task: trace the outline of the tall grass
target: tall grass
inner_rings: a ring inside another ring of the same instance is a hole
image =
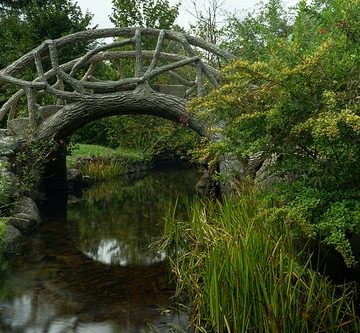
[[[190,321],[195,330],[200,332],[360,332],[359,318],[355,315],[354,304],[354,285],[335,286],[318,273],[311,270],[309,260],[303,262],[292,239],[290,227],[266,219],[266,212],[261,212],[256,197],[250,193],[241,197],[228,198],[224,203],[214,202],[196,202],[192,205],[189,220],[183,221],[176,220],[172,211],[168,210],[162,247],[171,252],[171,263],[177,279],[179,294],[187,292],[190,302]]]
[[[80,166],[80,170],[81,174],[89,176],[92,180],[99,181],[109,179],[115,177],[124,173],[125,169],[124,165],[120,163],[115,161],[110,160],[108,161],[92,161]]]

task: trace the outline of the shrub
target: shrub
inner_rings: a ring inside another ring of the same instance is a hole
[[[292,174],[298,177],[297,196],[287,187],[288,194],[281,203],[293,220],[302,224],[303,229],[311,229],[310,234],[332,245],[341,252],[348,265],[356,264],[346,237],[350,233],[360,230],[358,202],[360,198],[360,109],[358,101],[358,88],[360,84],[360,24],[358,18],[360,14],[360,1],[325,0],[311,2],[301,1],[295,11],[292,26],[281,30],[282,34],[260,35],[264,39],[259,57],[252,57],[257,61],[240,59],[227,66],[223,71],[224,85],[204,98],[193,102],[192,109],[203,114],[208,121],[225,121],[227,125],[221,130],[226,138],[221,145],[209,145],[201,154],[215,155],[227,151],[236,154],[245,164],[254,153],[262,152],[264,157],[279,156],[273,169],[278,174]],[[253,23],[264,24],[262,16],[253,18]],[[268,15],[269,23],[272,13],[265,10]]]

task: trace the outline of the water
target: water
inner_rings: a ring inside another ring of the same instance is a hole
[[[197,174],[193,169],[174,169],[148,173],[138,180],[124,179],[113,180],[93,186],[80,198],[70,197],[67,205],[59,199],[45,206],[46,216],[38,231],[27,241],[25,255],[11,259],[0,283],[0,332],[13,333],[47,333],[74,332],[78,333],[159,332],[168,332],[170,327],[182,327],[179,331],[185,332],[186,315],[177,309],[173,300],[174,286],[169,276],[166,255],[155,247],[150,249],[148,245],[159,239],[163,226],[164,207],[169,201],[173,203],[177,200],[180,208],[185,206],[184,200],[193,196]]]

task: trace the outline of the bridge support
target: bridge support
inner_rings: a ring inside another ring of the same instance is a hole
[[[49,158],[44,167],[44,171],[41,178],[42,185],[45,191],[47,198],[52,196],[56,196],[66,193],[66,146],[62,144],[59,144],[56,150],[52,152]]]

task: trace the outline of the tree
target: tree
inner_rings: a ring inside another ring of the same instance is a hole
[[[208,5],[203,8],[199,8],[198,3],[194,0],[191,1],[191,6],[193,10],[188,10],[189,14],[195,17],[196,22],[190,26],[190,32],[191,32],[209,42],[216,44],[220,41],[222,33],[220,18],[219,19],[220,13],[226,2],[226,0],[209,0]]]
[[[2,45],[2,56],[0,60],[0,68],[2,68],[39,44],[47,39],[54,39],[74,32],[83,30],[88,28],[91,22],[92,16],[90,13],[83,14],[79,6],[71,0],[23,0],[19,1],[3,0],[0,3],[0,45]],[[76,48],[68,50],[70,56],[80,52]]]
[[[268,54],[267,50],[280,38],[286,39],[291,33],[291,23],[289,13],[285,10],[281,0],[269,0],[251,13],[247,13],[246,17],[241,19],[234,15],[230,15],[224,28],[224,33],[225,37],[224,47],[235,54],[249,60],[261,60]]]
[[[135,27],[133,26],[148,27],[162,29],[171,29],[178,15],[180,2],[170,7],[168,0],[113,0],[113,12],[110,18],[111,22],[115,24],[118,27]]]

